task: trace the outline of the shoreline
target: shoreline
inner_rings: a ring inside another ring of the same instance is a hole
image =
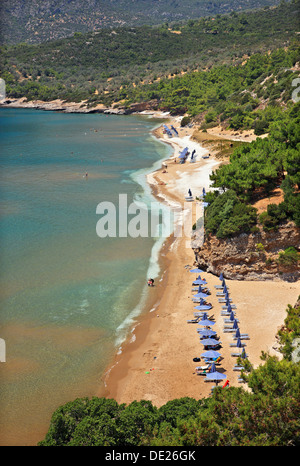
[[[134,339],[129,337],[122,348],[122,353],[117,355],[106,372],[104,392],[95,395],[114,399],[119,403],[128,404],[135,400],[148,400],[158,407],[173,399],[189,396],[197,399],[209,396],[213,384],[204,382],[204,378],[195,374],[195,368],[198,364],[192,360],[203,352],[203,347],[200,343],[195,324],[188,324],[187,320],[193,318],[193,308],[191,288],[195,275],[187,271],[193,266],[195,258],[191,245],[187,248],[186,238],[167,238],[160,252],[163,276],[161,284],[154,293],[153,300],[156,304],[153,311],[151,303],[138,318],[138,322],[134,329]],[[262,363],[260,357],[262,351],[281,357],[276,347],[276,335],[286,316],[287,305],[296,302],[298,295],[297,284],[273,281],[256,282],[232,280],[226,280],[233,303],[237,306],[237,315],[239,319],[241,332],[249,334],[250,340],[246,342],[246,351],[254,368]],[[193,129],[182,128],[181,143],[176,139],[164,137],[161,126],[152,132],[163,142],[172,144],[174,152],[165,162],[167,166],[166,173],[162,168],[151,173],[147,176],[153,195],[160,201],[172,204],[173,202],[182,203],[188,187],[193,182],[192,190],[200,184],[199,176],[208,178],[211,170],[222,162],[212,156],[206,163],[202,159],[194,164],[187,162],[182,165],[174,162],[179,150],[189,142],[189,146],[197,147],[202,154],[214,150],[205,148],[192,140]],[[220,315],[221,305],[218,301],[215,286],[220,284],[219,278],[209,273],[202,273],[201,277],[205,278],[211,291],[210,301],[213,307],[209,315],[215,319],[214,331],[216,330],[222,345],[220,352],[222,356],[221,369],[226,374],[231,386],[247,386],[238,382],[238,373],[232,369],[237,360],[230,355],[235,349],[229,346],[233,342],[232,334],[223,333],[223,319]],[[177,127],[179,121],[175,118],[168,117],[170,123]]]

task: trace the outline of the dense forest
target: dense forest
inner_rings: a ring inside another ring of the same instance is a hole
[[[238,91],[242,85],[246,87],[265,72],[263,60],[250,63],[254,67],[246,81],[235,82],[234,89],[230,82],[236,67],[244,63],[254,54],[261,54],[297,43],[298,39],[300,0],[294,0],[290,3],[282,2],[277,8],[266,8],[257,12],[245,12],[206,18],[175,24],[171,28],[167,23],[154,27],[122,27],[83,34],[78,32],[72,37],[35,45],[20,44],[15,46],[1,46],[1,76],[6,82],[8,98],[27,97],[28,100],[38,100],[49,101],[57,98],[75,102],[87,101],[91,106],[101,103],[110,106],[117,102],[128,104],[158,97],[161,106],[168,109],[173,113],[186,111],[194,115],[203,109],[203,99],[209,99],[212,105],[219,100],[227,100],[226,91]],[[214,75],[209,73],[206,79],[207,72],[219,66],[224,66],[219,71],[218,80],[223,80],[223,86],[218,86],[221,90],[216,96],[213,88],[206,98],[202,88]],[[290,56],[290,62],[285,63],[282,56],[276,58],[279,68],[291,67],[294,59]],[[226,68],[229,64],[233,66],[231,72]],[[269,68],[276,63],[270,62]],[[249,65],[245,69],[250,72]],[[189,85],[189,91],[184,90]]]
[[[197,18],[227,13],[232,11],[252,9],[279,4],[279,0],[184,0],[184,4],[178,0],[95,0],[48,0],[1,0],[0,7],[0,43],[16,43],[24,41],[30,43],[38,43],[73,35],[76,32],[86,32],[110,27],[148,25],[159,24],[166,22],[180,21],[192,18]]]
[[[300,198],[299,194],[300,182],[300,102],[290,106],[284,111],[278,111],[276,118],[268,127],[269,134],[267,138],[256,140],[249,144],[244,144],[236,148],[231,155],[228,163],[222,165],[211,175],[212,187],[221,188],[207,193],[206,200],[209,205],[205,208],[205,225],[206,235],[213,234],[220,238],[224,238],[245,232],[255,232],[259,223],[265,231],[275,230],[284,222],[291,220],[300,228]],[[267,210],[258,216],[255,208],[251,205],[258,199],[269,197],[272,191],[279,186],[283,191],[283,201],[278,204],[269,203]],[[294,251],[289,251],[290,261],[298,262],[300,258],[297,249],[300,245],[295,245]],[[288,257],[282,258],[288,261]]]
[[[294,307],[289,305],[284,325],[278,334],[283,360],[262,353],[263,364],[254,369],[248,359],[239,359],[243,366],[242,377],[247,382],[250,392],[241,387],[216,387],[210,397],[198,400],[191,398],[174,399],[157,409],[149,400],[135,401],[128,405],[117,403],[114,399],[96,398],[79,398],[60,407],[53,414],[48,432],[44,440],[39,443],[40,446],[117,446],[121,447],[138,446],[300,446],[299,397],[300,364],[294,358],[293,340],[300,337],[299,320],[299,300]]]

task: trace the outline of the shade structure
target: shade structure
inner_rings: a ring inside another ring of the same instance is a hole
[[[200,304],[199,306],[195,306],[194,309],[199,310],[204,310],[202,311],[209,310],[213,307],[210,305],[202,305]]]
[[[199,321],[198,324],[199,325],[206,326],[210,326],[215,324],[216,323],[208,319],[203,319]]]
[[[199,293],[203,292],[201,285],[202,284],[199,284],[197,292]]]
[[[227,378],[226,374],[221,373],[217,371],[213,372],[208,372],[210,373],[206,374],[206,378],[210,380],[220,380],[225,379]]]
[[[237,342],[236,346],[240,348],[244,346],[246,345],[242,344],[241,340],[240,339],[239,337],[237,340]]]
[[[190,270],[191,273],[204,273],[204,271],[199,268],[194,269]]]
[[[236,319],[234,319],[233,324],[233,329],[237,329],[238,327],[238,323]]]
[[[201,292],[196,294],[192,297],[195,298],[208,298],[209,296],[208,294]]]
[[[235,334],[236,339],[237,338],[241,337],[240,336],[240,331],[238,327]]]
[[[246,352],[244,347],[241,354],[241,358],[246,359],[247,357]]]
[[[207,284],[206,280],[205,280],[198,279],[194,281],[193,284],[194,285],[203,285]]]
[[[212,338],[208,338],[200,340],[200,344],[201,343],[205,346],[216,346],[220,344],[221,343],[217,340]]]
[[[229,318],[229,320],[234,321],[236,320],[234,314],[232,310]]]
[[[210,372],[216,372],[217,371],[215,363],[213,362],[210,367]]]
[[[203,336],[209,336],[216,335],[216,332],[212,330],[208,329],[199,329],[198,332],[200,334]]]
[[[215,359],[221,356],[222,355],[218,352],[213,350],[208,350],[201,354],[201,357],[208,359]]]

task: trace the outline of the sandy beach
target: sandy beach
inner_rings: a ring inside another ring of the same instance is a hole
[[[161,252],[160,264],[163,271],[163,278],[151,291],[148,308],[136,324],[130,337],[108,369],[105,378],[106,391],[97,395],[116,399],[120,403],[129,403],[135,400],[151,400],[155,406],[160,406],[173,399],[189,396],[197,399],[209,396],[213,382],[205,382],[205,377],[195,373],[196,366],[204,364],[202,358],[199,363],[192,360],[200,356],[204,349],[197,332],[198,324],[186,322],[193,319],[196,305],[192,301],[192,284],[197,275],[189,272],[194,264],[194,254],[188,237],[168,237]],[[232,302],[236,307],[236,317],[239,321],[240,332],[249,334],[249,340],[243,340],[249,360],[255,368],[262,363],[261,352],[267,352],[280,358],[280,354],[277,349],[276,335],[286,316],[286,310],[288,303],[294,305],[300,292],[299,282],[291,283],[280,281],[248,281],[226,280]],[[208,191],[210,183],[209,175],[221,162],[210,149],[204,147],[192,139],[194,128],[180,128],[180,119],[172,119],[171,123],[178,130],[179,136],[170,138],[159,127],[155,135],[165,142],[172,144],[174,152],[163,168],[148,176],[148,181],[156,198],[170,205],[183,205],[189,187],[194,197],[201,195],[203,186]],[[224,318],[221,314],[222,303],[220,303],[215,286],[221,283],[218,277],[208,273],[201,273],[201,278],[206,279],[211,294],[209,298],[212,308],[207,315],[215,321],[213,329],[220,338],[222,359],[218,369],[226,375],[231,386],[247,386],[238,382],[239,372],[232,370],[237,360],[230,354],[242,351],[229,345],[234,343],[232,334],[223,332]],[[178,160],[179,151],[188,146],[190,153],[195,149],[197,157],[195,163],[180,164]],[[209,154],[209,158],[201,157]]]

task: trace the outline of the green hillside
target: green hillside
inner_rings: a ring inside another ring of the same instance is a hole
[[[197,20],[191,20],[184,24],[178,24],[171,28],[166,25],[156,27],[146,26],[133,28],[125,27],[85,34],[77,33],[74,37],[35,45],[2,46],[1,75],[6,80],[8,97],[26,97],[30,99],[51,100],[58,98],[73,101],[89,100],[90,104],[101,103],[108,105],[123,99],[141,99],[147,91],[143,85],[184,72],[188,73],[196,70],[206,70],[221,64],[238,64],[254,53],[262,53],[291,44],[296,40],[299,23],[299,0],[288,3],[283,3],[276,8],[264,9],[258,13],[233,13],[227,15]]]
[[[173,400],[158,408],[149,401],[134,401],[128,405],[118,404],[115,400],[95,397],[91,399],[83,398],[72,401],[57,409],[53,414],[48,432],[39,446],[106,446],[123,447],[146,446],[279,446],[299,446],[300,441],[299,430],[299,363],[293,362],[291,356],[292,347],[290,343],[294,338],[299,338],[299,304],[294,307],[288,306],[284,328],[279,333],[279,340],[284,358],[280,360],[262,353],[263,364],[254,369],[248,359],[237,358],[243,366],[241,376],[248,384],[250,391],[246,391],[241,387],[222,388],[222,386],[215,388],[211,397],[198,400],[188,397]]]
[[[0,43],[16,43],[20,42],[39,43],[72,35],[76,32],[85,32],[98,30],[106,27],[132,26],[160,24],[164,22],[173,22],[227,13],[234,11],[264,7],[278,4],[279,0],[183,0],[84,0],[29,0],[1,0],[0,5],[1,30]]]

